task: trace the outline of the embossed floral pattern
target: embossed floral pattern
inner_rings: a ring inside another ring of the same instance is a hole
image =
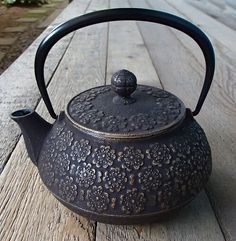
[[[208,176],[210,173],[212,168],[211,163],[212,162],[209,162],[210,157],[210,153],[209,156],[206,152],[208,151],[202,153],[198,150],[194,150],[192,155],[190,156],[190,160],[191,164],[195,170],[196,170],[200,173],[205,176]]]
[[[72,160],[76,160],[79,164],[81,161],[85,161],[88,156],[90,155],[91,151],[91,146],[89,145],[89,141],[84,139],[79,140],[81,141],[75,141],[71,148],[71,152],[70,155],[72,159]]]
[[[71,115],[73,116],[77,116],[77,115],[82,113],[88,110],[89,110],[94,106],[89,102],[82,102],[84,103],[78,102],[76,102],[73,104],[74,105],[70,107],[70,112],[74,113]]]
[[[139,113],[139,114],[131,116],[129,119],[129,121],[134,129],[145,130],[153,129],[154,128],[156,123],[155,118],[147,114],[145,114]]]
[[[120,198],[120,202],[122,211],[127,214],[131,214],[132,213],[137,214],[144,210],[144,208],[146,200],[145,196],[143,192],[139,192],[138,189],[134,188],[130,190],[127,190],[125,195],[121,195]]]
[[[145,86],[139,86],[135,92],[140,93],[143,95],[147,94],[151,107],[151,111],[148,109],[139,112],[135,111],[132,116],[122,115],[122,111],[113,113],[113,114],[102,107],[101,102],[104,98],[103,94],[111,89],[110,85],[102,87],[94,88],[83,93],[74,98],[69,105],[69,114],[79,123],[96,130],[110,132],[132,132],[147,131],[151,129],[158,129],[175,121],[177,117],[181,114],[182,107],[179,99],[169,93],[157,88]],[[99,100],[96,99],[100,96]]]
[[[156,100],[156,107],[153,113],[154,113],[158,114],[156,115],[158,124],[161,126],[168,124],[169,122],[174,120],[179,116],[181,108],[181,105],[179,101],[177,101],[176,97],[170,96],[168,98],[158,97]],[[156,113],[158,112],[159,114]],[[164,92],[163,94],[165,94]]]
[[[162,210],[173,208],[195,196],[202,188],[206,182],[211,172],[211,154],[209,146],[204,133],[197,124],[191,123],[180,130],[182,136],[172,137],[164,144],[164,137],[162,143],[157,142],[146,147],[145,143],[138,149],[139,143],[135,142],[134,146],[129,147],[128,142],[126,147],[117,146],[110,141],[111,146],[101,145],[93,147],[91,141],[84,139],[80,139],[81,136],[68,131],[64,124],[51,131],[41,152],[39,161],[40,173],[47,186],[54,190],[64,201],[78,203],[90,210],[107,213],[106,210],[119,214],[134,214],[155,209]]]
[[[202,175],[202,173],[197,170],[194,170],[191,174],[187,183],[187,186],[190,192],[198,192],[202,187],[204,182],[206,181],[204,177],[206,175]]]
[[[168,208],[176,206],[180,199],[180,191],[179,187],[174,185],[173,183],[169,182],[163,184],[163,188],[158,193],[157,197],[159,204],[162,209],[168,209]]]
[[[205,162],[205,157],[201,155],[195,154],[194,154],[190,156],[190,161],[192,166],[193,164],[193,167],[197,170],[202,172],[203,170],[204,165],[205,167],[204,160]]]
[[[198,141],[194,140],[193,142],[192,140],[191,147],[191,153],[200,153],[204,158],[202,159],[207,160],[211,155],[210,148],[206,148],[210,146],[209,145],[208,143],[201,140]]]
[[[63,131],[60,135],[56,140],[56,149],[60,151],[64,151],[66,150],[68,146],[70,146],[73,140],[73,133],[70,131]]]
[[[156,125],[156,127],[162,127],[168,124],[169,123],[168,114],[166,110],[165,109],[165,108],[156,107],[152,109],[151,114],[155,119]]]
[[[189,127],[184,127],[183,130],[187,132],[188,132],[189,141],[191,149],[191,159],[196,163],[195,165],[199,167],[204,165],[205,167],[204,163],[206,163],[210,164],[211,163],[207,161],[211,158],[211,151],[204,132],[203,131],[197,124],[198,123],[194,123]],[[211,169],[211,167],[208,168]]]
[[[87,191],[87,197],[86,195],[87,202],[87,206],[92,210],[98,212],[102,212],[106,210],[107,210],[109,202],[109,197],[108,193],[104,192],[102,187],[100,186],[93,186],[92,189]]]
[[[177,97],[171,96],[167,98],[157,98],[156,100],[156,104],[160,109],[171,110],[180,109],[180,105],[179,100],[178,102],[176,98]]]
[[[148,159],[152,160],[152,164],[160,167],[164,164],[169,164],[171,159],[171,156],[169,147],[167,145],[159,143],[155,143],[150,145],[150,149],[148,149],[146,150],[147,156]]]
[[[54,183],[55,179],[55,175],[54,173],[52,164],[49,162],[45,162],[44,164],[43,162],[42,169],[42,174],[44,179],[48,186],[50,186]]]
[[[90,94],[95,94],[96,96],[102,93],[104,93],[110,90],[111,88],[109,86],[106,86],[102,87],[96,88],[89,90]]]
[[[92,168],[91,164],[82,163],[82,164],[78,166],[76,171],[75,173],[76,177],[76,181],[79,185],[79,186],[88,188],[90,186],[94,183],[96,178],[95,169]]]
[[[185,126],[183,127],[183,131],[188,132],[190,138],[194,141],[201,141],[206,140],[205,138],[205,134],[201,127],[195,122],[193,124],[192,122],[190,126]]]
[[[188,140],[183,138],[181,141],[181,142],[176,143],[175,141],[173,144],[174,149],[173,147],[172,150],[174,153],[178,153],[176,154],[180,156],[185,156],[190,154],[191,153],[191,149],[190,144]]]
[[[104,115],[105,114],[101,111],[96,110],[98,109],[93,109],[89,110],[85,112],[79,116],[79,122],[83,124],[94,123],[95,123],[101,120]]]
[[[73,178],[68,176],[66,176],[65,179],[61,179],[59,185],[59,195],[65,200],[69,202],[70,202],[74,201],[77,195],[77,187],[74,183],[73,185]]]
[[[182,159],[181,160],[178,156],[173,162],[173,166],[171,166],[170,171],[171,175],[175,178],[175,180],[179,182],[183,182],[183,181],[188,179],[190,175],[193,168],[194,167],[190,164],[190,160]]]
[[[102,122],[102,127],[106,129],[108,131],[109,131],[113,132],[121,130],[126,128],[127,124],[127,119],[120,116],[107,116],[109,117],[105,117]]]
[[[72,102],[71,106],[73,107],[74,104],[79,103],[90,102],[96,98],[96,95],[95,94],[90,92],[90,91],[85,92],[87,93],[82,93],[75,97]]]
[[[107,167],[112,165],[114,160],[115,160],[116,156],[115,154],[115,150],[111,149],[111,147],[109,146],[103,146],[103,145],[98,148],[95,148],[93,154],[92,153],[93,161],[92,159],[93,164],[94,164],[98,167],[102,167],[107,168]]]
[[[143,164],[144,154],[138,149],[133,148],[135,147],[125,147],[123,151],[118,153],[118,162],[119,160],[122,164],[122,167],[130,171],[133,169],[138,170]]]
[[[64,129],[65,123],[64,122],[61,124],[57,124],[55,128],[53,130],[53,134],[51,135],[51,139],[55,139],[58,138],[58,135],[59,137]]]
[[[46,142],[47,148],[42,151],[42,154],[41,159],[44,160],[52,160],[53,163],[54,161],[54,160],[58,154],[57,149],[56,151],[56,147],[55,143],[56,144],[54,140],[51,141],[51,139],[48,139]]]
[[[145,166],[139,174],[138,173],[139,178],[139,182],[141,185],[141,189],[147,191],[156,190],[161,187],[162,183],[163,182],[161,180],[162,176],[158,169],[154,167],[150,166],[146,167]]]
[[[70,162],[68,154],[67,154],[63,152],[57,155],[57,157],[54,162],[55,173],[61,176],[65,175],[69,170],[70,168]]]
[[[110,87],[98,87],[100,88],[96,88],[89,90],[88,90],[84,93],[82,93],[75,97],[72,101],[70,105],[70,111],[72,114],[73,117],[75,115],[74,112],[80,113],[80,112],[84,111],[91,109],[93,105],[92,105],[91,101],[95,99],[100,93],[104,93],[110,90]]]
[[[109,189],[110,192],[118,192],[123,189],[125,188],[125,183],[127,182],[127,178],[125,173],[120,170],[120,168],[111,168],[110,170],[105,172],[104,175],[103,180],[105,184],[105,188],[108,189]]]

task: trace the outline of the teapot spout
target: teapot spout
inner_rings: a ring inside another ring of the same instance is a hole
[[[24,139],[25,143],[29,156],[34,164],[37,166],[37,163],[40,151],[46,136],[50,130],[52,126],[52,124],[51,124],[46,121],[39,115],[33,110],[29,109],[22,109],[16,111],[11,114],[11,118],[18,124],[22,132]]]

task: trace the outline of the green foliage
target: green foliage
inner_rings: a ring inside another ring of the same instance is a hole
[[[15,0],[5,0],[2,2],[6,5],[12,5],[17,1]]]
[[[46,4],[47,2],[47,0],[3,0],[3,3],[8,6],[15,5],[33,5]]]

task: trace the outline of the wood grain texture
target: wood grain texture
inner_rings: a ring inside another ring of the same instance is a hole
[[[207,34],[210,38],[215,50],[216,58],[216,68],[214,81],[213,85],[214,91],[211,93],[214,94],[214,102],[216,101],[217,106],[224,106],[227,108],[222,108],[221,111],[225,111],[230,114],[228,110],[231,109],[231,114],[235,111],[236,95],[236,72],[235,68],[236,64],[236,51],[232,49],[229,51],[229,46],[225,46],[221,41],[218,36],[215,32],[213,28],[208,28],[198,22],[198,18],[193,17],[192,11],[196,11],[194,8],[190,9],[188,5],[182,3],[180,12],[175,8],[180,5],[174,5],[175,1],[169,1],[169,5],[163,2],[163,6],[168,7],[169,11],[176,13],[183,17],[188,19],[201,27]],[[189,49],[189,53],[191,53],[196,59],[198,63],[198,69],[203,67],[202,72],[198,72],[203,76],[204,62],[201,51],[199,49],[193,41],[174,30],[173,32],[181,43],[183,44],[185,48]],[[224,32],[229,29],[223,25],[220,25],[218,30]],[[232,39],[229,35],[227,41],[232,42],[236,39],[236,35],[232,35]],[[202,14],[200,11],[199,13],[200,19]],[[216,89],[215,87],[214,83],[217,83]],[[227,122],[231,122],[231,117]],[[206,19],[207,22],[211,21]],[[232,34],[235,33],[233,30]],[[214,23],[212,21],[212,26]],[[214,103],[211,104],[214,105]]]
[[[24,145],[23,138],[20,139],[0,177],[0,198],[1,202],[0,211],[0,240],[8,241],[12,240],[49,241],[58,241],[62,240],[71,241],[79,240],[86,241],[91,241],[95,239],[95,223],[72,213],[59,203],[45,187],[41,181],[38,172],[29,159]],[[96,85],[100,85],[104,84],[105,77],[107,34],[107,24],[99,24],[76,32],[60,64],[49,85],[48,90],[54,104],[56,111],[62,110],[69,99],[74,95],[83,90]],[[108,0],[96,0],[91,3],[88,11],[96,10],[108,7]],[[42,101],[40,101],[36,111],[49,120],[49,115]],[[85,10],[77,7],[77,12]]]
[[[236,118],[235,77],[235,62],[233,56],[235,54],[234,50],[228,51],[226,47],[222,44],[215,44],[222,40],[223,36],[228,38],[228,42],[233,42],[229,34],[227,37],[223,33],[221,40],[213,27],[208,29],[203,27],[210,22],[209,21],[202,27],[211,38],[216,52],[216,70],[213,84],[202,110],[197,119],[204,129],[208,137],[212,149],[213,161],[213,173],[208,188],[211,201],[214,205],[215,212],[220,223],[226,239],[231,241],[236,240],[236,192],[236,177],[235,168],[236,152],[235,148],[236,132],[235,128]],[[199,49],[182,34],[176,31],[166,29],[162,26],[157,26],[152,28],[152,38],[147,37],[150,32],[150,27],[148,28],[148,24],[142,24],[141,31],[144,37],[155,66],[158,70],[158,73],[165,88],[173,92],[183,100],[187,106],[193,107],[195,105],[203,83],[204,67],[204,63]],[[190,12],[189,6],[185,8],[184,4],[179,5],[179,0],[175,1],[169,0],[165,1],[159,0],[148,0],[151,8],[170,12],[189,19],[197,25],[202,19],[200,13],[198,17],[191,18],[196,15],[194,7]],[[228,27],[222,26],[222,33]],[[211,19],[212,26],[213,25],[215,20]],[[160,39],[158,35],[164,36]],[[168,65],[168,71],[165,70]]]
[[[236,9],[236,2],[233,0],[225,0],[225,1],[227,4],[228,5],[233,8]]]
[[[173,12],[180,12],[178,13],[191,17],[189,18],[193,21],[200,27],[207,32],[210,36],[214,36],[216,40],[224,46],[230,51],[234,51],[236,50],[235,41],[236,35],[236,31],[217,21],[211,17],[187,3],[183,0],[178,0],[174,1],[170,0],[165,1],[170,4],[173,8],[168,11],[175,13]]]
[[[196,240],[200,241],[205,240],[223,241],[224,239],[207,197],[205,193],[201,193],[195,201],[185,208],[180,211],[178,215],[170,217],[168,220],[163,220],[159,223],[148,225],[121,226],[101,224],[97,223],[96,239],[97,241],[120,240],[125,240],[129,241],[134,240],[161,241],[174,240],[178,241],[189,240]],[[108,61],[107,69],[108,73],[118,70],[117,67],[122,68],[128,68],[128,70],[132,70],[137,76],[138,82],[160,87],[159,79],[157,75],[145,45],[136,25],[134,22],[125,22],[120,23],[112,23],[109,28]],[[111,1],[111,7],[130,7],[126,1],[119,1]],[[147,7],[143,1],[136,1],[132,0],[131,3],[136,7]],[[149,32],[146,36],[148,38],[153,37],[153,33]],[[155,32],[159,38],[161,38],[164,42],[164,37]],[[163,58],[161,54],[159,58]]]
[[[190,0],[184,0],[188,3],[193,6],[202,11],[211,17],[222,23],[231,28],[234,30],[236,30],[236,23],[235,25],[236,19],[236,10],[234,9],[228,4],[224,1],[214,1],[204,0],[200,1]]]
[[[156,86],[162,88],[160,82],[156,72],[153,66],[152,61],[145,46],[142,38],[134,21],[121,21],[119,22],[111,22],[109,29],[108,57],[107,66],[107,78],[106,80],[107,84],[110,84],[111,76],[117,71],[121,69],[127,69],[135,74],[137,78],[138,83]],[[130,6],[126,0],[122,1],[111,0],[110,4],[111,8],[128,7]]]
[[[100,24],[77,32],[73,37],[69,46],[70,37],[65,41],[64,50],[58,54],[58,58],[51,53],[50,57],[52,64],[47,73],[48,77],[52,76],[52,71],[57,68],[48,88],[57,113],[64,108],[70,98],[79,92],[94,86],[104,84],[104,78],[109,85],[111,74],[122,68],[128,68],[136,74],[139,82],[156,86],[160,86],[159,78],[165,89],[171,91],[181,98],[187,105],[193,107],[197,100],[202,83],[204,69],[203,60],[198,48],[187,38],[177,32],[158,25],[143,23],[139,25],[144,41],[140,35],[135,23],[110,23],[107,71],[106,75],[107,24]],[[37,171],[28,158],[22,138],[20,138],[0,178],[0,240],[56,240],[96,240],[102,241],[113,240],[154,240],[183,241],[187,240],[202,241],[208,240],[221,241],[225,240],[222,234],[206,195],[203,191],[191,204],[169,219],[152,225],[121,226],[107,225],[98,223],[96,231],[95,223],[74,214],[65,208],[46,190],[41,181]],[[214,164],[213,174],[209,187],[209,191],[227,240],[232,241],[236,239],[235,232],[235,207],[236,200],[235,191],[235,161],[236,157],[235,144],[236,131],[234,127],[236,122],[235,111],[235,50],[228,49],[233,43],[233,31],[227,36],[229,29],[223,25],[214,24],[211,18],[210,24],[224,29],[217,31],[206,23],[201,22],[216,47],[217,69],[212,89],[201,113],[197,119],[204,128],[212,147]],[[171,5],[161,0],[149,0],[147,6],[144,1],[132,0],[131,5],[169,11],[184,16],[191,20],[191,16],[195,16],[194,22],[197,21],[195,10],[192,6],[193,15],[182,1],[179,13],[175,0],[167,0]],[[36,93],[36,86],[28,89],[25,85],[18,93],[16,87],[13,88],[13,96],[7,100],[12,105],[11,99],[19,93],[18,99],[24,93],[30,95],[28,105],[35,105],[38,97],[32,93]],[[72,12],[76,14],[82,13],[82,8],[85,9],[89,2],[85,0],[73,0],[73,9],[63,11],[61,17],[70,18]],[[87,12],[109,7],[108,0],[93,0]],[[47,120],[51,120],[41,100],[36,110]],[[111,1],[111,7],[129,7],[126,1],[116,0]],[[28,76],[21,68],[15,70],[19,78],[20,69],[28,81],[33,78],[32,65]],[[32,50],[31,55],[22,56],[25,66],[33,56],[37,45]],[[4,76],[11,82],[16,78],[16,73],[10,72]],[[8,143],[16,143],[13,133],[6,136]],[[218,39],[221,30],[223,39]],[[15,126],[11,127],[13,131],[19,128]],[[24,98],[18,100],[24,103]],[[224,42],[225,37],[229,39]],[[6,101],[6,108],[9,108]]]
[[[37,48],[37,47],[44,37],[57,25],[71,18],[79,15],[83,13],[89,2],[88,0],[77,0],[68,6],[59,16],[32,44],[0,77],[0,127],[1,131],[0,140],[0,173],[1,173],[8,158],[20,136],[20,130],[13,123],[9,116],[11,112],[17,109],[26,107],[35,108],[40,96],[36,84],[34,73],[34,58]],[[47,60],[45,72],[47,82],[51,78],[59,63],[66,49],[70,42],[72,35],[70,35],[63,39],[53,48]]]

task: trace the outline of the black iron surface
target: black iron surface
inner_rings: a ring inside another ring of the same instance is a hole
[[[22,132],[23,136],[29,156],[35,165],[37,166],[37,162],[39,157],[40,151],[43,144],[47,135],[51,129],[52,128],[52,124],[51,124],[46,121],[39,115],[33,110],[29,109],[23,109],[15,111],[11,114],[11,118],[18,124]]]
[[[137,84],[137,79],[135,75],[131,72],[125,69],[122,69],[113,74],[112,78],[111,79],[111,84],[112,88],[118,95],[119,96],[129,100],[132,93],[136,90]],[[131,102],[127,101],[125,102],[128,103],[132,103],[132,100]]]
[[[158,88],[142,85],[137,85],[137,81],[134,74],[126,70],[121,70],[114,74],[111,80],[112,85],[96,87],[81,93],[73,98],[69,103],[67,107],[67,114],[68,116],[74,124],[81,128],[88,129],[92,132],[95,131],[99,134],[108,133],[115,133],[119,138],[123,133],[127,136],[142,137],[155,133],[156,135],[161,132],[166,131],[170,128],[177,125],[184,118],[186,110],[182,101],[172,94],[164,90]]]
[[[141,9],[115,9],[96,12],[73,19],[53,30],[51,34],[44,39],[37,52],[35,62],[35,70],[36,78],[41,94],[52,117],[57,119],[52,126],[33,111],[25,109],[14,112],[11,116],[19,125],[22,131],[30,158],[37,165],[42,180],[59,201],[75,212],[101,222],[120,224],[140,223],[153,221],[166,214],[190,202],[205,186],[210,176],[212,167],[211,152],[205,133],[193,117],[199,112],[207,94],[213,77],[214,69],[214,53],[208,38],[196,27],[187,21],[166,13]],[[204,54],[206,62],[206,71],[205,80],[201,94],[194,112],[186,109],[183,103],[174,95],[166,91],[153,87],[137,85],[136,77],[127,70],[118,71],[112,78],[112,85],[97,87],[86,91],[73,98],[69,103],[66,110],[57,117],[54,111],[45,86],[43,73],[45,60],[50,49],[59,39],[74,30],[97,23],[118,20],[141,20],[164,24],[180,30],[190,35],[200,46]]]
[[[43,181],[48,188],[60,201],[73,211],[98,221],[109,223],[121,224],[141,223],[156,220],[159,216],[183,206],[192,200],[205,185],[209,178],[211,171],[211,151],[203,130],[192,117],[190,110],[180,127],[169,133],[149,138],[142,138],[130,141],[129,139],[121,140],[95,137],[77,129],[62,112],[59,120],[57,120],[44,143],[38,163],[39,172]]]

